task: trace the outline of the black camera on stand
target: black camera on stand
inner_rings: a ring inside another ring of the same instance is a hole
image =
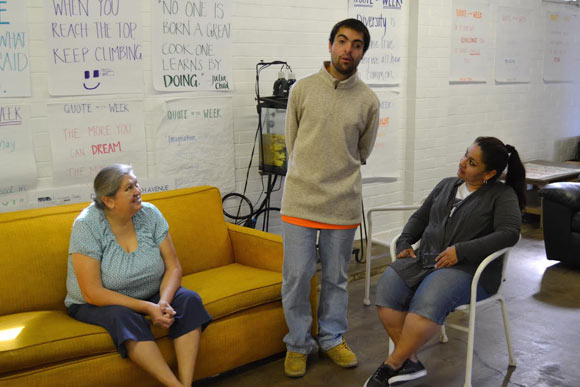
[[[287,98],[289,95],[289,91],[291,87],[296,81],[294,73],[290,70],[288,73],[288,78],[286,78],[285,72],[281,70],[278,74],[278,79],[274,82],[273,89],[273,94],[274,96]]]

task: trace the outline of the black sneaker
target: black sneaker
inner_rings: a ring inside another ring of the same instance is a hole
[[[399,370],[395,372],[393,376],[389,377],[387,385],[392,386],[398,385],[403,383],[423,377],[427,375],[427,371],[423,365],[420,361],[414,362],[409,359],[407,359]]]
[[[389,378],[393,377],[397,373],[390,366],[385,364],[381,364],[372,376],[368,378],[363,387],[389,387]]]

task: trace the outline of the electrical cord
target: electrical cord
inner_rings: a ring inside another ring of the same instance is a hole
[[[227,212],[225,208],[223,210],[224,215],[231,219],[235,220],[237,224],[242,224],[237,221],[245,221],[251,218],[254,212],[252,203],[247,197],[242,194],[233,192],[224,195],[222,199],[222,203],[223,203],[230,198],[235,197],[240,197],[240,202],[246,202],[249,208],[249,214],[245,215],[241,215],[239,214],[241,207],[241,203],[238,207],[238,211],[236,215],[233,215]]]

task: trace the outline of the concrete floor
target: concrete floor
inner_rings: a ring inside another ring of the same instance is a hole
[[[548,261],[545,257],[544,245],[537,232],[531,232],[513,249],[508,266],[508,279],[502,290],[506,300],[512,340],[517,364],[515,368],[508,367],[508,357],[499,305],[493,304],[479,308],[476,321],[475,348],[472,385],[476,387],[520,386],[580,387],[580,270],[566,267],[554,261]],[[264,386],[361,386],[387,355],[387,337],[377,317],[374,306],[363,306],[364,280],[355,280],[350,283],[349,330],[345,337],[359,359],[359,366],[353,369],[341,369],[316,353],[310,354],[307,375],[299,379],[288,379],[283,372],[283,354],[250,365],[203,381],[195,382],[194,386],[224,387],[229,386],[247,387]],[[425,378],[404,384],[409,387],[444,386],[463,386],[465,371],[466,333],[448,328],[449,343],[443,344],[434,338],[418,353],[429,373]],[[467,322],[465,315],[456,312],[448,318],[454,322]],[[361,272],[365,265],[353,263],[350,268],[354,272]],[[379,276],[372,277],[372,296]]]

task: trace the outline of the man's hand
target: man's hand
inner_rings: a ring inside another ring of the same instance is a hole
[[[455,246],[451,246],[446,249],[440,254],[435,258],[436,263],[435,266],[436,269],[441,268],[455,266],[458,262]]]

